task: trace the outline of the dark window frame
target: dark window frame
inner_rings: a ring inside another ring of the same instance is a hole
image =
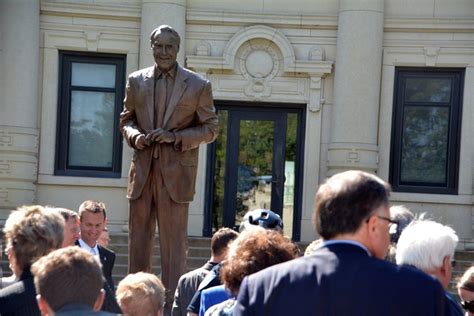
[[[458,195],[459,165],[461,137],[462,103],[463,99],[464,69],[456,68],[420,68],[398,67],[395,70],[394,94],[392,124],[391,146],[389,180],[392,186],[394,192],[424,193],[433,194],[443,194]],[[447,143],[446,182],[444,185],[437,185],[426,182],[408,183],[402,183],[401,178],[402,144],[404,123],[403,119],[404,109],[410,106],[428,106],[449,107],[449,115]],[[416,102],[404,100],[405,92],[405,80],[408,78],[451,78],[452,82],[450,102]]]
[[[59,51],[59,71],[58,108],[56,138],[55,175],[62,176],[92,177],[103,178],[120,178],[122,166],[122,138],[119,129],[119,118],[123,104],[125,81],[126,59],[125,55],[63,51]],[[69,135],[71,112],[71,91],[80,91],[105,92],[111,92],[115,93],[113,133],[112,167],[98,167],[70,166],[68,162],[69,142]],[[107,88],[75,86],[71,86],[71,68],[73,62],[80,63],[108,64],[116,65],[115,82],[115,88]]]
[[[276,109],[298,114],[296,150],[299,152],[296,158],[294,197],[294,206],[293,233],[292,240],[296,241],[300,241],[301,237],[301,225],[303,202],[303,193],[297,194],[297,192],[302,192],[304,175],[304,166],[306,127],[306,104],[273,103],[237,101],[215,100],[214,102],[217,110],[222,109],[226,110],[247,111],[251,112],[256,110],[261,111],[266,111],[271,112]],[[214,142],[207,146],[205,197],[203,237],[212,237],[212,207],[214,183],[216,143]],[[229,124],[226,129],[230,129]]]

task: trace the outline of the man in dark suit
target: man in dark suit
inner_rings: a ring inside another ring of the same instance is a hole
[[[445,315],[445,301],[443,288],[437,280],[415,269],[407,267],[398,267],[392,263],[383,260],[390,244],[389,229],[391,222],[388,205],[389,185],[373,175],[359,171],[349,171],[332,176],[326,183],[320,186],[315,199],[315,223],[318,232],[324,240],[321,246],[311,255],[272,267],[249,276],[242,282],[234,315],[405,315]]]
[[[79,208],[79,212],[81,232],[81,237],[76,244],[93,255],[101,261],[103,274],[106,281],[104,287],[106,294],[104,303],[102,306],[102,310],[117,313],[121,312],[115,298],[115,288],[112,273],[115,261],[115,254],[113,251],[98,244],[97,241],[106,224],[106,209],[104,203],[91,200],[87,200],[82,203]]]
[[[198,156],[198,148],[200,144],[212,142],[217,136],[217,118],[214,107],[210,83],[195,73],[181,67],[176,61],[177,54],[179,50],[180,38],[176,31],[169,26],[163,25],[152,31],[150,42],[156,65],[132,73],[128,78],[123,111],[120,116],[120,129],[129,146],[134,149],[129,175],[129,181],[127,195],[130,205],[129,230],[129,272],[134,273],[140,271],[151,272],[151,262],[156,222],[159,227],[162,281],[171,295],[167,295],[167,310],[171,308],[174,292],[180,276],[186,271],[187,231],[188,206],[194,195]]]

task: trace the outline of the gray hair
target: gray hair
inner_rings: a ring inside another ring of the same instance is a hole
[[[424,271],[438,268],[442,266],[443,260],[446,256],[453,257],[457,243],[459,239],[454,230],[448,226],[429,220],[416,220],[406,227],[400,237],[397,245],[396,260],[397,264],[405,264],[412,265]]]
[[[160,26],[156,28],[151,32],[150,37],[150,42],[153,42],[156,36],[162,33],[169,33],[175,37],[177,41],[178,47],[180,46],[180,37],[178,33],[172,27],[168,25],[160,25]]]

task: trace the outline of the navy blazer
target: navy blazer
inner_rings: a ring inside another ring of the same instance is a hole
[[[115,298],[115,289],[114,282],[112,276],[112,272],[114,265],[116,256],[113,251],[98,244],[97,246],[102,267],[102,271],[106,282],[104,282],[105,299],[103,304],[101,310],[110,312],[112,313],[121,314],[121,310]],[[80,247],[79,241],[76,241],[76,245]]]
[[[444,290],[438,281],[422,272],[412,268],[401,266],[371,257],[363,248],[350,244],[339,243],[321,247],[311,256],[300,258],[270,267],[245,278],[240,288],[237,304],[233,315],[360,315],[366,316],[377,315],[430,316],[445,315],[445,301]]]

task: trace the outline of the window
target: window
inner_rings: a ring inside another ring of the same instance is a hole
[[[118,126],[124,92],[125,56],[119,55],[93,54],[66,52],[60,52],[59,94],[56,161],[55,175],[120,178],[121,174],[122,141]]]
[[[390,169],[390,180],[394,191],[405,192],[448,194],[457,194],[461,122],[461,101],[464,71],[460,69],[421,69],[397,68],[395,74],[394,110],[393,115],[392,150]]]

